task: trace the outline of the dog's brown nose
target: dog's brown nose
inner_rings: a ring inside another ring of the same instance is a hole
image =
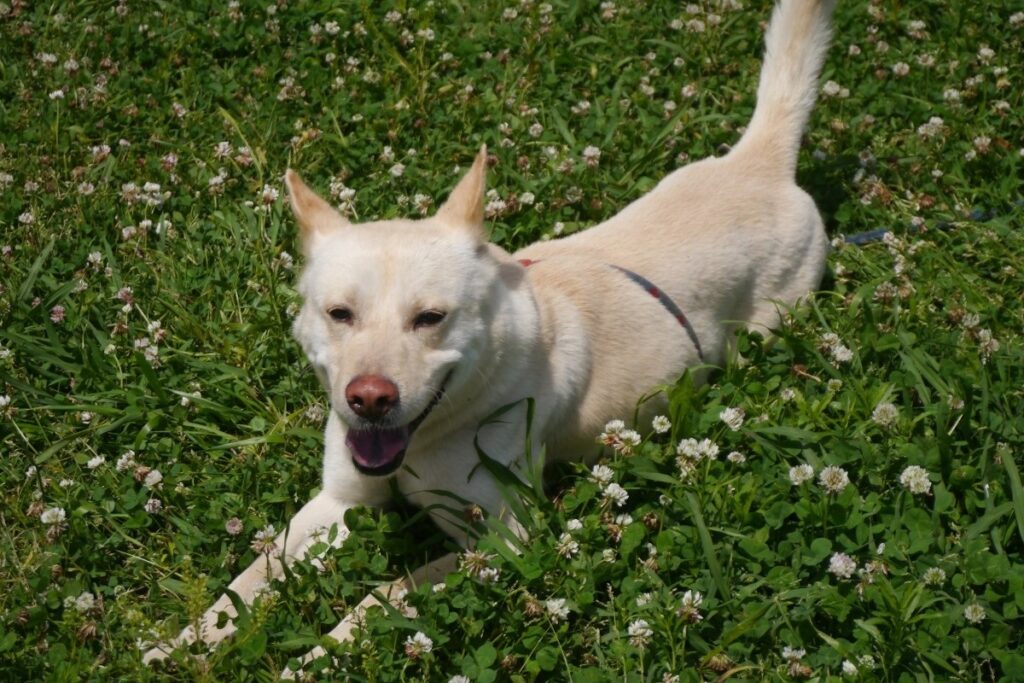
[[[377,420],[382,418],[398,403],[399,397],[398,387],[388,379],[377,375],[363,375],[355,378],[347,386],[345,392],[346,399],[353,412],[360,416],[369,420]]]

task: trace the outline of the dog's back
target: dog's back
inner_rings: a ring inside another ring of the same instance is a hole
[[[727,156],[702,160],[679,169],[662,180],[657,187],[602,224],[564,239],[533,244],[515,256],[543,262],[529,273],[539,297],[570,298],[580,312],[594,347],[592,355],[610,367],[594,368],[578,410],[579,422],[568,440],[591,438],[600,418],[631,413],[641,388],[674,381],[685,368],[723,362],[737,326],[743,325],[767,332],[778,327],[781,307],[792,306],[819,286],[829,246],[822,221],[813,200],[795,184],[795,170],[801,136],[816,98],[817,81],[829,40],[833,0],[781,0],[771,21],[755,111],[745,134]],[[667,295],[685,314],[704,352],[656,302],[614,268],[603,274],[583,267],[586,263],[615,265],[639,274]]]
[[[573,256],[605,261],[639,272],[662,288],[685,310],[693,310],[711,351],[706,360],[717,363],[723,359],[713,351],[724,346],[733,329],[723,321],[744,322],[752,326],[775,328],[778,323],[777,303],[793,305],[821,282],[828,246],[822,222],[812,199],[795,184],[795,170],[800,140],[816,98],[818,78],[828,46],[834,0],[781,0],[775,9],[766,37],[765,61],[762,68],[755,111],[745,133],[727,156],[702,160],[676,170],[661,181],[657,187],[602,224],[566,238],[529,246],[515,256],[539,260]]]

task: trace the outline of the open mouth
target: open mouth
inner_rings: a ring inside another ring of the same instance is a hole
[[[384,476],[392,473],[401,465],[413,433],[428,416],[444,396],[444,390],[451,373],[449,373],[431,401],[420,415],[406,425],[400,427],[388,428],[349,429],[345,440],[352,456],[353,462],[358,471],[364,474],[374,476]]]

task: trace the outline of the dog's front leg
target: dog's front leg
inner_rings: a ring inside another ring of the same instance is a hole
[[[339,643],[351,640],[355,629],[360,625],[367,610],[372,607],[382,605],[379,595],[388,603],[397,609],[402,609],[406,615],[412,617],[416,616],[415,610],[404,605],[401,600],[403,593],[425,583],[435,584],[443,581],[444,577],[456,569],[458,554],[451,553],[428,563],[413,571],[410,575],[379,586],[374,592],[368,595],[329,632],[328,636]],[[323,647],[318,646],[300,658],[300,669],[310,662],[327,654]],[[294,679],[297,672],[287,667],[280,676],[284,679]]]
[[[228,585],[229,590],[235,593],[245,605],[250,605],[256,596],[269,582],[282,576],[283,572],[282,559],[289,564],[304,557],[311,546],[319,540],[327,540],[329,531],[333,524],[338,524],[338,532],[331,544],[338,545],[344,540],[343,514],[350,506],[325,493],[321,493],[308,502],[293,518],[286,529],[275,538],[273,545],[267,547],[268,552],[257,559]],[[198,639],[213,646],[236,631],[234,623],[237,613],[229,597],[225,593],[201,617],[198,624],[188,626],[171,643],[159,644],[147,651],[143,657],[145,663],[166,658],[168,654],[180,645],[193,643]],[[226,613],[229,620],[222,626],[218,626],[220,612]]]

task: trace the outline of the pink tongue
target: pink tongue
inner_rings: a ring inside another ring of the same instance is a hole
[[[383,467],[393,462],[406,449],[409,440],[408,429],[404,427],[398,429],[349,431],[346,436],[346,442],[354,458],[360,465],[372,469]]]

